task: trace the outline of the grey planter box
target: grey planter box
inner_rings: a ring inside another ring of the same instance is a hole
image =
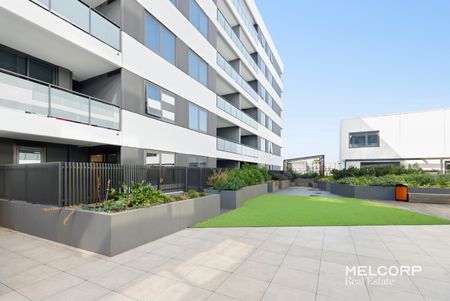
[[[365,199],[380,200],[395,200],[395,187],[373,186],[355,186],[354,185],[355,189],[354,197],[359,198]]]
[[[438,194],[450,194],[450,188],[410,188],[409,191],[411,193],[421,193]]]
[[[317,184],[319,189],[326,191],[330,191],[330,182],[320,181],[319,180]]]
[[[291,180],[282,180],[280,181],[280,185],[279,189],[281,190],[284,189],[289,188],[291,184],[290,181]]]
[[[244,202],[248,200],[268,193],[268,187],[267,183],[260,184],[244,187],[236,191],[221,191],[209,189],[205,189],[204,192],[210,194],[220,194],[220,204],[221,208],[228,209],[235,209],[241,207]]]
[[[298,179],[295,179],[295,184],[296,186],[307,187],[313,187],[316,180],[312,179],[296,178]]]
[[[330,192],[341,196],[350,197],[354,197],[355,195],[355,186],[348,185],[344,184],[330,183]]]
[[[279,185],[280,185],[279,181],[278,181],[274,180],[276,181],[271,181],[267,183],[268,187],[268,192],[272,193],[275,192],[279,191]]]
[[[57,211],[44,212],[43,208],[58,208],[42,205],[32,204],[21,201],[12,201],[0,200],[0,226],[6,227],[15,230],[47,239],[108,256],[112,256],[165,236],[186,228],[196,223],[213,217],[220,214],[220,198],[217,194],[203,197],[165,204],[143,209],[138,209],[117,213],[107,213],[79,210],[74,214],[67,225],[63,224],[64,219],[74,210],[65,208]]]

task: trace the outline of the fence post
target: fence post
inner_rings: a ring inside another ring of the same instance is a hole
[[[184,191],[187,192],[188,190],[188,167],[185,167],[185,187]]]
[[[204,168],[200,167],[199,178],[199,192],[203,192],[203,180],[202,173],[203,169]]]
[[[62,172],[63,172],[62,168],[62,163],[60,162],[58,162],[58,206],[61,207],[62,207],[62,201],[63,195],[62,197],[63,191],[63,186],[62,188],[63,182],[63,176]]]

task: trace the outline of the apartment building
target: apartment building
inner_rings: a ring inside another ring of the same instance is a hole
[[[0,0],[0,164],[50,162],[61,161],[213,167],[237,167],[244,161],[275,169],[280,169],[282,165],[282,80],[283,64],[254,0],[13,0]]]
[[[416,164],[426,171],[440,173],[450,173],[450,109],[445,109],[436,110],[357,118],[345,119],[341,121],[340,138],[340,159],[342,168],[353,166],[358,167],[388,165],[409,165]]]

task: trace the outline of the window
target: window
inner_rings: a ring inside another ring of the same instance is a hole
[[[189,127],[190,129],[206,133],[207,131],[207,111],[194,104],[190,103],[189,106]]]
[[[172,4],[176,6],[177,4],[176,5],[177,0],[171,0],[169,1],[173,3]]]
[[[45,152],[43,148],[22,147],[20,146],[16,148],[16,163],[19,164],[32,164],[45,162]]]
[[[266,126],[266,117],[265,113],[261,112],[260,113],[260,123],[264,126]]]
[[[208,19],[206,15],[203,11],[199,6],[195,0],[190,0],[189,7],[189,19],[193,26],[197,28],[202,35],[207,38],[208,36]]]
[[[196,54],[191,50],[189,52],[189,75],[200,82],[205,85],[207,85],[207,65],[205,61],[204,61]]]
[[[175,63],[175,38],[174,34],[170,32],[167,28],[162,25],[153,17],[147,13],[145,19],[145,44],[154,51],[160,55],[165,59],[173,64]]]
[[[57,84],[56,67],[52,65],[38,60],[11,50],[4,48],[0,48],[0,68],[1,68],[42,81],[48,83],[53,84]]]
[[[165,153],[154,152],[150,153],[146,153],[145,162],[146,165],[172,165],[172,167],[175,163],[175,154],[171,153]]]
[[[274,153],[273,144],[272,142],[268,141],[268,148],[267,152],[271,154],[272,154]]]
[[[156,116],[161,117],[162,113],[161,98],[161,92],[160,88],[155,85],[151,83],[147,83],[146,86],[146,110],[147,114],[153,115]]]
[[[269,130],[273,130],[273,122],[269,117],[267,121],[268,121],[268,128]]]
[[[208,160],[207,157],[194,156],[190,156],[188,162],[188,166],[191,167],[207,167],[208,163],[207,164]]]
[[[260,138],[260,150],[264,152],[266,152],[266,140],[264,138]]]
[[[377,131],[375,132],[362,132],[350,133],[349,136],[349,148],[353,148],[374,147],[379,147],[379,132]]]

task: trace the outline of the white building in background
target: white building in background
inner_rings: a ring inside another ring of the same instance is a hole
[[[422,168],[428,171],[443,172],[450,172],[450,109],[436,110],[357,118],[345,119],[341,121],[340,134],[340,159],[342,168],[353,166],[360,167],[372,165],[380,165],[417,164]]]
[[[283,64],[254,0],[2,0],[0,6],[0,163],[28,163],[61,161],[217,167],[234,167],[243,162],[255,163],[277,169],[282,167],[281,149],[283,145],[281,134],[283,123],[281,116],[283,105],[281,98],[283,84],[281,79]]]

